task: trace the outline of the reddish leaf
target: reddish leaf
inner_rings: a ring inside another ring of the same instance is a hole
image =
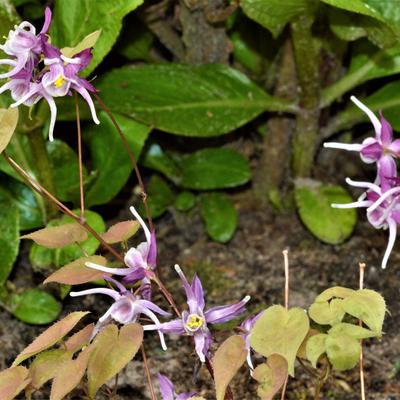
[[[13,399],[29,384],[30,380],[28,376],[29,371],[25,367],[21,366],[16,366],[18,367],[13,367],[0,372],[0,400],[9,400]]]
[[[89,343],[93,331],[94,325],[95,324],[89,324],[84,328],[76,333],[67,340],[64,344],[66,350],[72,353],[73,353],[81,349]]]
[[[63,224],[65,225],[49,227],[44,228],[26,235],[21,236],[21,239],[30,239],[34,241],[38,244],[45,247],[50,248],[61,248],[66,246],[77,242],[81,242],[87,239],[88,235],[86,231],[80,224],[76,223]]]
[[[44,284],[52,282],[56,282],[64,284],[72,285],[81,284],[93,281],[100,279],[105,275],[111,275],[85,266],[85,262],[91,262],[105,266],[106,264],[106,259],[101,256],[92,256],[90,257],[83,257],[76,260],[64,266],[52,274],[43,282]]]
[[[126,241],[137,232],[140,226],[139,221],[129,220],[127,221],[123,221],[116,224],[112,226],[104,233],[101,236],[107,243],[112,244],[121,242]]]
[[[88,346],[85,350],[80,353],[76,360],[69,360],[63,363],[55,375],[52,385],[51,389],[50,400],[61,400],[77,386],[80,382],[83,377],[86,370],[91,350]]]
[[[222,343],[216,352],[213,359],[214,375],[216,390],[216,396],[217,400],[223,400],[224,398],[227,387],[235,375],[246,359],[247,352],[244,339],[240,336],[235,335],[230,337]]]
[[[288,374],[288,364],[285,358],[277,354],[273,354],[268,357],[267,363],[262,364],[256,367],[253,373],[253,378],[260,383],[258,388],[257,393],[262,400],[272,400],[274,396],[280,389],[283,385],[285,381]]]
[[[124,368],[127,364],[136,354],[143,340],[143,329],[141,325],[135,323],[123,326],[118,333],[117,325],[109,325],[101,332],[97,336],[92,346],[94,347],[92,354],[89,360],[87,375],[88,379],[89,396],[93,399],[100,387]]]
[[[34,360],[30,366],[29,373],[30,378],[31,376],[31,385],[34,389],[38,389],[44,384],[55,376],[57,371],[63,363],[71,358],[71,354],[70,354],[63,349],[54,349],[39,354]]]
[[[16,366],[28,358],[33,356],[38,353],[51,347],[60,340],[73,329],[75,325],[79,322],[81,318],[90,312],[73,312],[61,320],[57,322],[50,327],[41,334],[28,346],[19,354],[11,366]]]

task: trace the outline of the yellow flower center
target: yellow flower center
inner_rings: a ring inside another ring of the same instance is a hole
[[[54,85],[57,89],[63,86],[65,82],[65,80],[63,76],[61,75],[60,74],[54,82]]]
[[[188,330],[193,332],[198,330],[204,323],[204,318],[203,318],[196,314],[193,314],[189,315],[187,320],[186,322],[186,326]]]

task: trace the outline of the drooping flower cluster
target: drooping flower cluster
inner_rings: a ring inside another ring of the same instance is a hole
[[[395,159],[400,157],[400,139],[393,140],[393,131],[391,126],[381,113],[379,120],[372,111],[352,95],[351,99],[357,106],[367,114],[374,127],[375,133],[375,137],[371,137],[364,140],[362,144],[324,143],[324,147],[341,149],[359,152],[361,159],[367,163],[376,163],[377,171],[377,175],[374,182],[357,182],[347,178],[346,181],[349,185],[365,189],[365,191],[356,202],[348,204],[332,204],[332,207],[339,208],[367,208],[367,217],[372,226],[378,229],[389,229],[389,238],[387,247],[381,264],[382,268],[386,268],[389,257],[394,245],[397,233],[397,226],[400,222],[400,186],[398,186],[399,180],[397,176],[397,168]]]
[[[9,65],[11,70],[0,75],[0,79],[9,78],[9,81],[0,87],[0,93],[10,90],[14,102],[10,107],[16,107],[22,104],[31,107],[43,98],[47,101],[51,112],[49,132],[49,138],[52,142],[54,135],[54,130],[57,114],[57,108],[54,98],[70,95],[73,89],[82,96],[88,104],[95,124],[99,124],[94,105],[89,92],[96,92],[95,88],[86,80],[78,76],[78,73],[88,65],[92,58],[91,49],[85,49],[72,57],[68,57],[62,54],[61,50],[50,44],[48,33],[52,18],[51,9],[45,8],[45,20],[42,30],[37,34],[34,26],[27,21],[15,26],[14,30],[10,31],[5,43],[0,47],[10,58],[0,60],[0,64]]]

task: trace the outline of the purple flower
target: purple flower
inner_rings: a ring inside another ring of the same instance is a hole
[[[324,143],[324,147],[341,149],[359,152],[362,160],[367,163],[377,163],[378,174],[377,175],[378,181],[375,183],[381,183],[385,187],[391,187],[387,179],[397,176],[397,170],[394,158],[400,157],[400,139],[393,140],[393,131],[391,126],[384,117],[380,113],[380,121],[373,112],[356,98],[352,95],[351,99],[357,106],[367,114],[375,130],[375,138],[370,137],[364,140],[362,144],[349,144],[329,142],[330,143]]]
[[[124,258],[127,268],[109,268],[93,263],[87,262],[85,266],[116,275],[124,276],[123,282],[131,284],[140,280],[142,286],[141,290],[142,296],[149,300],[151,297],[151,292],[150,279],[154,277],[154,270],[156,267],[156,259],[157,249],[155,231],[150,232],[150,231],[141,217],[134,207],[130,207],[130,210],[135,217],[139,222],[145,234],[146,242],[140,243],[137,247],[133,247],[129,249]]]
[[[79,72],[88,65],[92,58],[91,49],[86,49],[71,57],[64,56],[59,49],[51,45],[46,34],[50,25],[52,16],[50,8],[45,9],[45,23],[40,33],[36,35],[35,27],[27,21],[22,22],[15,30],[10,32],[5,44],[1,48],[13,58],[0,60],[0,64],[5,64],[13,67],[9,72],[2,74],[0,78],[10,77],[10,81],[0,87],[0,94],[9,89],[15,102],[9,107],[17,107],[22,104],[30,107],[43,98],[48,102],[51,114],[50,119],[49,138],[52,142],[57,113],[57,108],[53,98],[71,95],[73,89],[85,99],[90,108],[93,120],[96,124],[100,123],[97,117],[95,108],[89,92],[95,92],[95,88],[86,80],[78,76]],[[43,65],[38,63],[43,59]]]
[[[91,294],[104,294],[113,298],[114,302],[104,315],[99,320],[94,330],[92,337],[93,337],[105,326],[112,320],[122,324],[127,324],[135,322],[141,313],[148,317],[158,326],[160,322],[155,314],[156,313],[163,316],[170,316],[170,313],[166,312],[155,304],[149,301],[140,298],[129,291],[119,282],[105,275],[104,278],[115,285],[119,289],[117,290],[106,288],[97,288],[85,290],[77,292],[70,292],[70,296],[74,297]],[[165,350],[167,349],[165,343],[163,333],[159,331],[160,340],[162,348]]]
[[[382,262],[381,267],[385,269],[396,239],[397,233],[397,224],[400,223],[400,186],[391,187],[384,190],[376,184],[368,182],[356,182],[346,177],[346,182],[351,186],[368,189],[356,202],[347,204],[331,204],[335,208],[367,208],[367,217],[372,226],[377,229],[389,229],[389,237],[388,244]],[[391,180],[392,184],[397,180]]]
[[[208,355],[209,349],[212,342],[212,336],[207,324],[215,324],[227,322],[235,318],[245,310],[245,306],[251,296],[247,296],[239,302],[232,305],[214,307],[204,312],[205,304],[204,293],[200,279],[195,274],[191,286],[188,282],[179,266],[175,264],[175,268],[181,279],[186,293],[189,311],[184,311],[181,318],[157,325],[149,325],[143,328],[146,330],[158,330],[164,333],[178,334],[182,335],[185,334],[194,337],[196,352],[201,362],[205,362],[205,359]]]
[[[245,347],[247,351],[247,364],[252,372],[254,368],[251,357],[251,352],[250,339],[251,331],[255,324],[257,320],[261,317],[264,312],[263,310],[256,315],[248,318],[241,323],[240,328],[246,333],[242,334],[243,339],[244,337],[245,343]]]
[[[196,395],[196,393],[195,392],[187,393],[183,393],[179,395],[176,395],[173,383],[165,376],[159,373],[157,375],[159,381],[161,396],[162,396],[162,400],[186,400]]]

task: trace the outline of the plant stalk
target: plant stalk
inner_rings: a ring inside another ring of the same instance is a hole
[[[319,72],[320,57],[318,48],[315,42],[312,32],[313,17],[304,15],[291,24],[291,30],[296,66],[299,90],[299,100],[300,110],[296,118],[296,127],[292,145],[292,169],[294,177],[306,177],[310,176],[316,150],[317,146],[317,139],[319,127],[319,117],[320,113],[319,106],[320,85]]]

